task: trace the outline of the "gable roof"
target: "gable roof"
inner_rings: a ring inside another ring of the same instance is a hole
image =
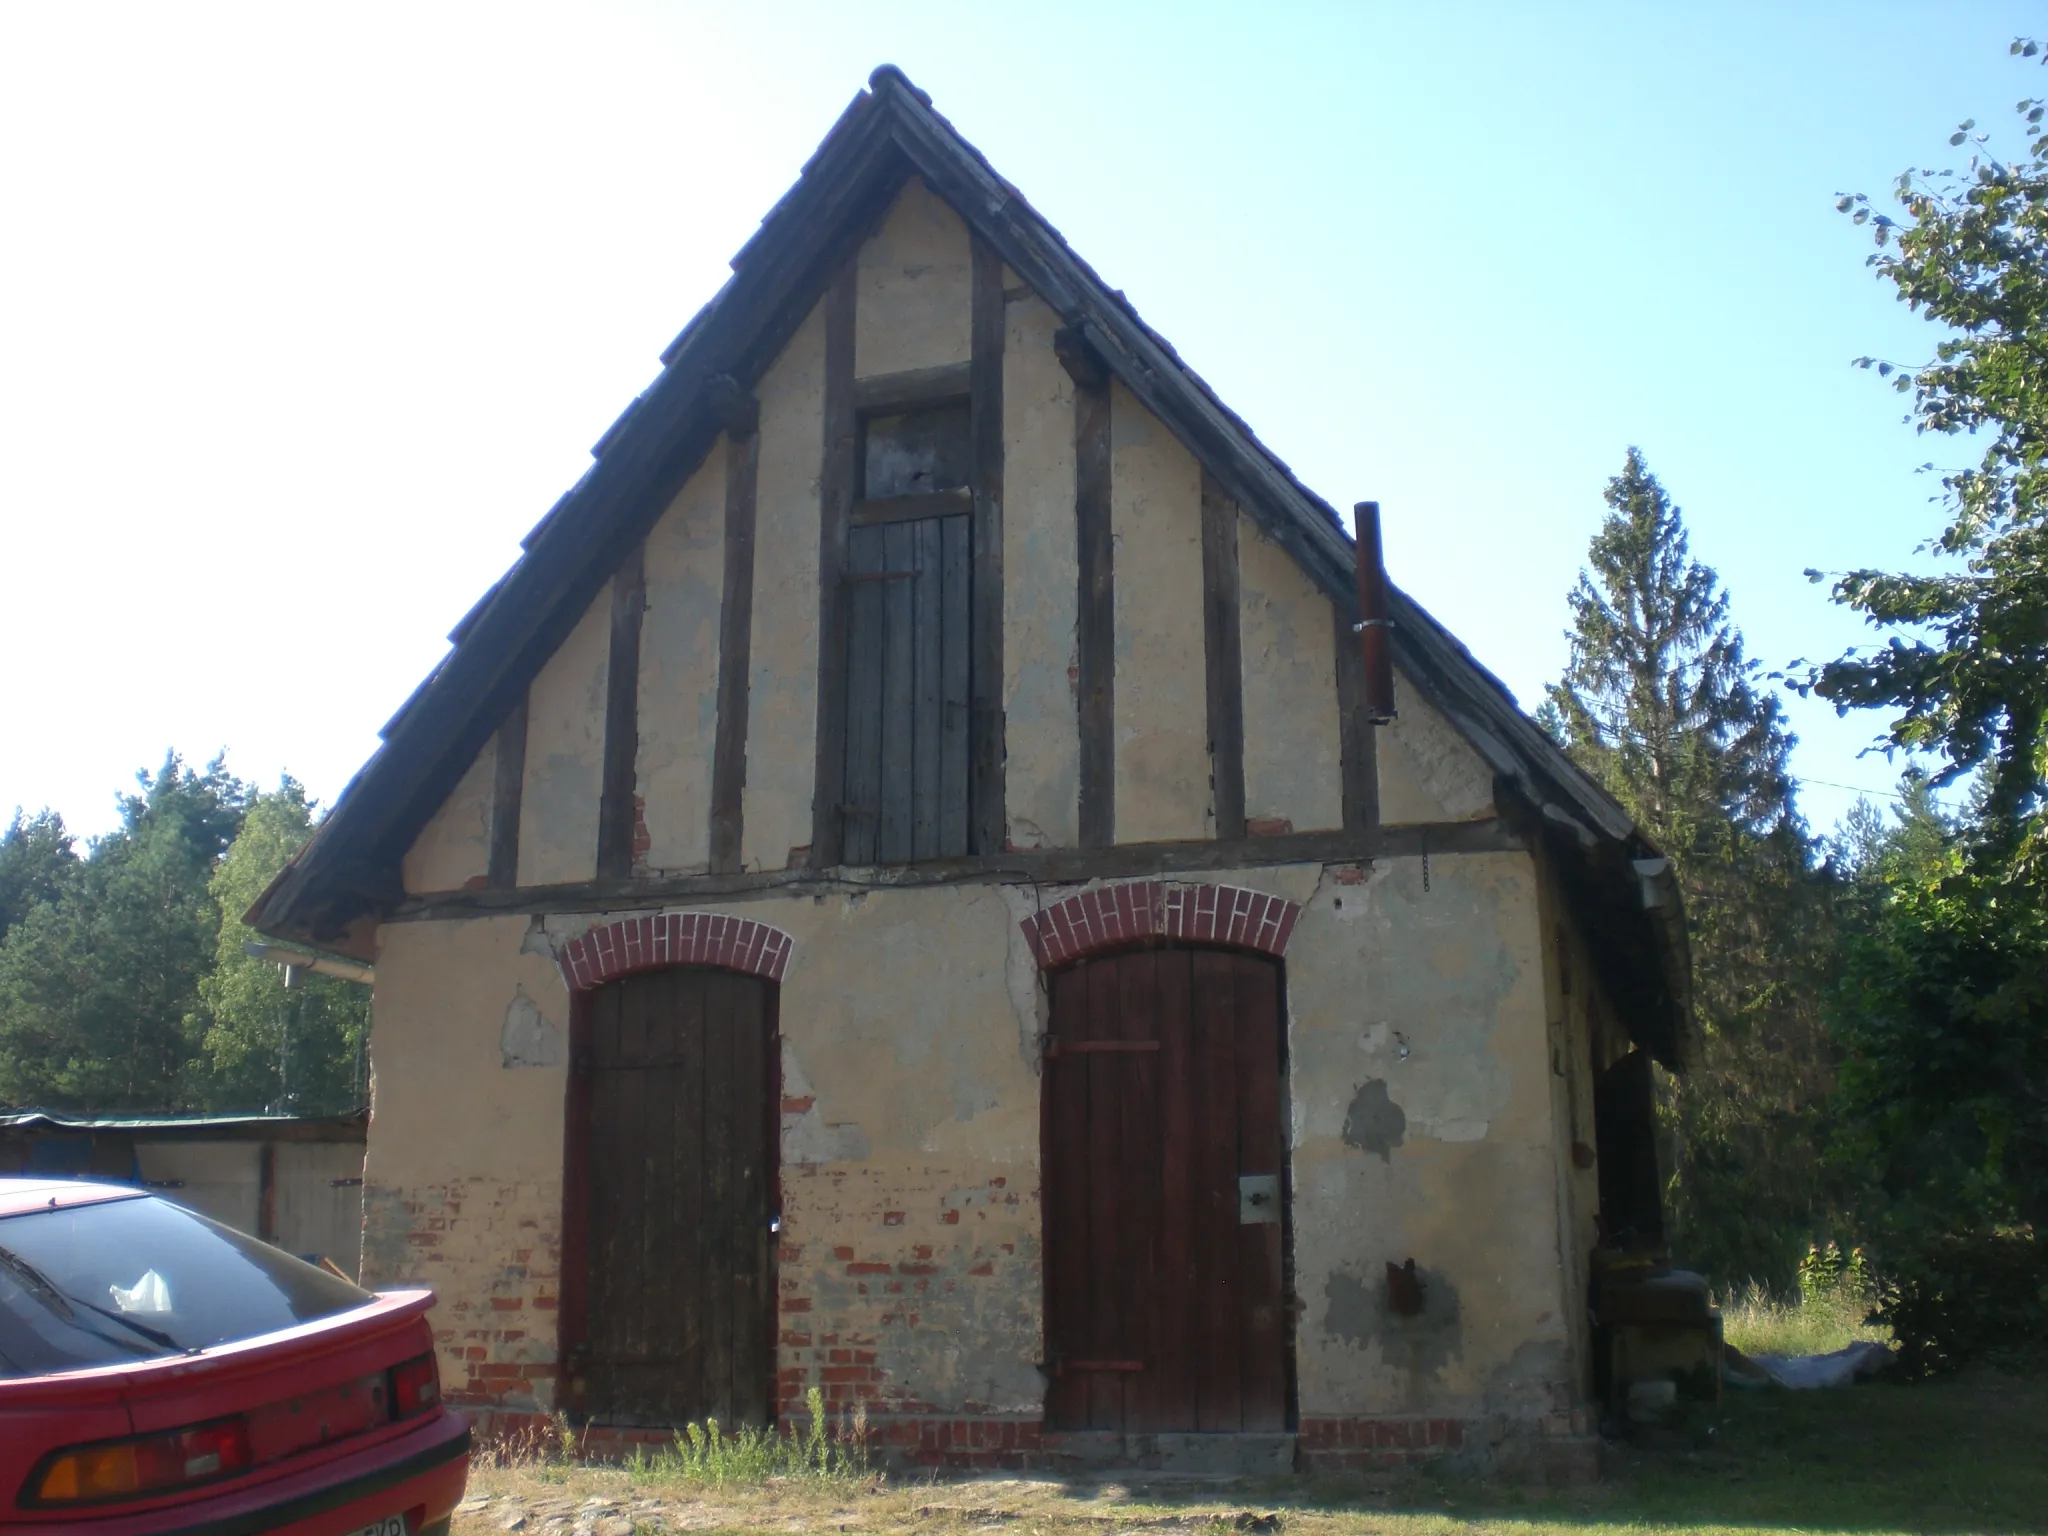
[[[757,381],[815,305],[836,255],[868,232],[913,174],[948,203],[1142,404],[1169,426],[1230,494],[1345,612],[1356,612],[1353,542],[1337,510],[1308,488],[942,116],[898,68],[882,66],[843,112],[791,186],[732,260],[732,276],[662,353],[663,371],[600,438],[587,471],[524,538],[520,557],[451,632],[452,649],[381,731],[382,741],[303,850],[250,910],[251,925],[285,938],[327,939],[363,914],[398,900],[401,857],[536,673],[709,450],[721,429],[717,396]],[[1630,861],[1655,854],[1620,807],[1524,715],[1507,689],[1407,594],[1392,588],[1393,646],[1402,671],[1495,770],[1497,791],[1553,852],[1572,906],[1595,933],[1608,989],[1639,1041],[1672,1067],[1683,1062],[1690,1025],[1683,924],[1667,882],[1658,904]]]

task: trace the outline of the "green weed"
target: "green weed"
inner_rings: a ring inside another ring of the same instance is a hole
[[[764,1483],[772,1479],[820,1481],[856,1481],[869,1475],[870,1449],[865,1407],[856,1407],[850,1415],[835,1423],[825,1409],[821,1391],[813,1387],[807,1395],[808,1425],[779,1435],[773,1428],[743,1427],[731,1435],[723,1432],[716,1419],[690,1424],[677,1432],[673,1446],[652,1454],[639,1448],[626,1468],[636,1482],[683,1481],[717,1487]]]
[[[1860,1247],[1844,1253],[1832,1242],[1824,1247],[1814,1246],[1799,1264],[1799,1291],[1794,1297],[1777,1297],[1753,1283],[1720,1300],[1725,1340],[1745,1353],[1793,1356],[1829,1353],[1860,1341],[1891,1344],[1890,1330],[1866,1321],[1875,1301],[1873,1282]]]

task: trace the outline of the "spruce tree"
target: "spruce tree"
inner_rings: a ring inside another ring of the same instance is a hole
[[[1829,1085],[1828,1051],[1819,1011],[1828,907],[1796,799],[1788,760],[1793,741],[1776,698],[1760,689],[1716,573],[1692,557],[1682,515],[1634,447],[1604,494],[1608,511],[1571,598],[1570,661],[1562,682],[1550,688],[1542,717],[1573,757],[1616,796],[1677,869],[1692,938],[1694,1003],[1705,1044],[1687,1076],[1665,1081],[1669,1207],[1679,1257],[1728,1279],[1785,1279],[1803,1246],[1827,1221],[1830,1205],[1818,1152],[1820,1106]]]

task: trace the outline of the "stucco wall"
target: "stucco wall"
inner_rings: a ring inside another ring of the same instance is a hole
[[[1115,582],[1114,703],[1116,842],[1204,838],[1213,834],[1205,701],[1200,465],[1175,437],[1119,383],[1111,385],[1112,526]]]
[[[1342,826],[1341,749],[1335,678],[1334,631],[1330,603],[1284,548],[1266,537],[1252,518],[1239,516],[1238,533],[1243,710],[1245,809],[1248,822],[1284,821],[1295,831],[1334,829]]]
[[[569,635],[530,685],[516,875],[521,886],[586,881],[594,876],[602,779],[612,584],[607,582]]]
[[[1491,770],[1458,732],[1397,670],[1395,674],[1396,720],[1374,728],[1377,757],[1381,819],[1388,824],[1483,819],[1495,814]]]
[[[1365,870],[1333,870],[1319,882],[1288,953],[1297,1289],[1308,1305],[1298,1358],[1302,1416],[1426,1413],[1528,1420],[1568,1408],[1574,1371],[1559,1249],[1559,1211],[1542,940],[1534,866],[1523,853],[1432,858],[1426,890],[1421,859],[1389,860]],[[1402,1317],[1389,1308],[1384,1266],[1414,1259],[1424,1282],[1422,1314]]]
[[[969,231],[959,217],[918,178],[911,177],[880,226],[858,253],[858,292],[855,337],[855,372],[860,377],[966,362],[971,354],[971,264]]]
[[[1071,846],[1078,844],[1078,716],[1076,706],[1078,567],[1075,503],[1074,388],[1052,349],[1052,336],[1060,323],[1055,311],[1033,295],[1009,302],[1004,360],[1004,643],[1006,732],[1006,796],[1010,842],[1018,847]]]
[[[401,863],[402,887],[409,893],[456,890],[488,874],[496,756],[495,739],[485,745],[437,812],[421,831]]]
[[[646,606],[642,621],[638,698],[637,790],[648,840],[645,862],[651,869],[694,872],[708,868],[711,767],[717,727],[717,687],[723,578],[725,450],[722,439],[649,533],[644,560]]]
[[[1421,860],[1220,872],[1211,878],[1304,903],[1286,959],[1295,1288],[1307,1301],[1296,1348],[1303,1418],[1425,1415],[1529,1422],[1569,1400],[1575,1360],[1565,1292],[1543,937],[1533,864],[1522,854],[1436,856],[1425,888]],[[1019,921],[1067,891],[979,886],[758,900],[727,909],[785,930],[795,942],[781,992],[784,1229],[779,1263],[780,1395],[795,1402],[810,1385],[884,1413],[1037,1416],[1042,1400],[1038,1045],[1045,997]],[[573,913],[530,929],[527,918],[387,925],[376,987],[365,1264],[375,1284],[419,1279],[441,1288],[444,1367],[469,1401],[547,1408],[554,1339],[566,993],[550,955],[608,915]],[[1416,1320],[1387,1312],[1383,1265],[1412,1257],[1424,1274],[1428,1307]]]
[[[372,1113],[364,1172],[363,1282],[375,1288],[414,1283],[434,1286],[439,1300],[432,1316],[445,1388],[453,1401],[547,1410],[552,1404],[557,1298],[568,994],[556,964],[526,948],[528,918],[504,917],[460,922],[387,925],[381,929],[370,1042]],[[512,1068],[507,1061],[552,1063]]]
[[[823,304],[815,308],[759,383],[760,433],[757,490],[755,585],[751,630],[747,771],[743,799],[743,859],[748,868],[777,869],[787,867],[792,849],[810,844],[815,771],[818,593],[819,482],[823,459]]]

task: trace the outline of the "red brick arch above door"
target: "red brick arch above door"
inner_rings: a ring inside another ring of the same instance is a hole
[[[1101,887],[1070,897],[1025,919],[1021,927],[1041,969],[1050,969],[1094,952],[1153,937],[1236,946],[1277,957],[1283,955],[1301,910],[1300,904],[1277,896],[1228,885],[1142,881]]]
[[[617,978],[637,972],[678,965],[718,966],[779,982],[783,977],[794,945],[790,934],[771,925],[720,913],[654,914],[600,925],[561,947],[557,957],[572,991],[591,990]]]

